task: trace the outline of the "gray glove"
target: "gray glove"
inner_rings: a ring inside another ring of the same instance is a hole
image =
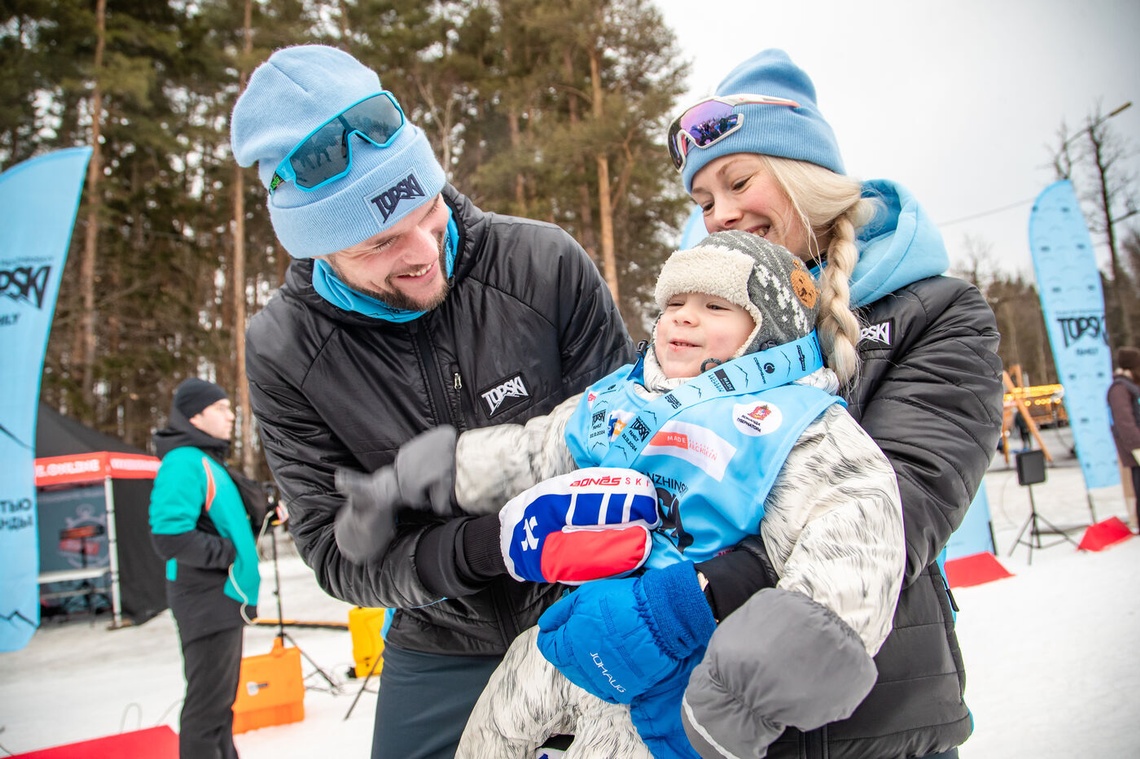
[[[385,554],[396,532],[396,511],[405,508],[431,512],[444,517],[453,515],[453,497],[455,474],[455,453],[457,433],[454,427],[442,426],[421,434],[401,446],[394,463],[369,474],[343,468],[336,471],[335,484],[338,491],[347,497],[346,503],[338,512],[335,519],[335,539],[342,554],[355,563],[362,564],[378,560]]]

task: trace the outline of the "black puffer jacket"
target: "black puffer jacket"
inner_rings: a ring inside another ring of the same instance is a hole
[[[975,287],[951,277],[933,277],[910,284],[862,309],[861,376],[849,399],[849,411],[886,453],[896,472],[903,503],[907,566],[892,631],[875,658],[879,679],[871,692],[850,717],[807,733],[789,728],[768,748],[768,758],[881,759],[923,756],[959,746],[972,731],[972,720],[964,701],[964,666],[954,630],[949,593],[935,560],[962,519],[995,452],[1001,425],[1001,363],[996,354],[999,338],[992,311]],[[762,621],[750,618],[748,600],[760,587],[774,585],[775,577],[759,578],[765,566],[763,543],[751,538],[736,551],[701,565],[716,594],[714,605],[722,620],[705,661],[693,676],[688,689],[724,689],[716,667],[748,668],[755,665],[748,656],[712,656],[718,645],[728,652],[734,641],[747,640]],[[747,738],[761,710],[751,708],[753,693],[721,693],[708,699],[722,708],[697,716],[705,728],[737,756],[758,756]],[[701,755],[722,755],[696,739]],[[736,671],[735,682],[752,681]]]
[[[556,404],[629,360],[633,353],[629,337],[595,265],[571,236],[553,225],[483,212],[449,186],[442,192],[457,221],[460,236],[451,292],[441,306],[411,322],[396,325],[337,309],[319,296],[311,286],[312,261],[294,261],[281,290],[249,326],[247,368],[253,405],[266,455],[288,508],[290,529],[299,551],[327,593],[356,605],[400,609],[386,639],[401,648],[432,653],[498,654],[556,598],[560,588],[517,583],[505,575],[487,582],[469,568],[463,540],[472,518],[443,521],[407,516],[383,561],[367,566],[352,564],[339,553],[334,537],[334,516],[345,500],[333,488],[337,466],[372,471],[392,462],[399,446],[418,433],[445,423],[462,430],[506,422],[520,423],[550,411]]]

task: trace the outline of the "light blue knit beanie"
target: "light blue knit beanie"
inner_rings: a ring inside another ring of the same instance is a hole
[[[768,49],[757,54],[734,68],[717,87],[715,94],[722,96],[745,94],[774,96],[796,101],[801,107],[793,109],[783,106],[748,104],[736,106],[735,111],[745,116],[742,128],[706,149],[690,148],[681,174],[686,191],[691,192],[693,179],[699,170],[716,158],[734,153],[752,153],[799,160],[816,164],[839,174],[845,173],[838,145],[832,130],[818,109],[814,85],[806,73],[792,62],[784,50]]]
[[[435,198],[445,184],[445,174],[423,131],[409,122],[390,146],[382,150],[354,135],[352,146],[352,164],[350,174],[312,192],[301,191],[291,182],[280,183],[268,198],[271,221],[279,241],[293,258],[309,258],[335,252],[359,243],[395,225],[410,212]],[[257,163],[260,180],[268,189],[275,170],[286,155],[319,125],[360,100],[383,91],[377,74],[343,51],[323,45],[301,45],[278,50],[252,73],[247,87],[236,102],[231,121],[231,142],[235,159],[243,168]]]

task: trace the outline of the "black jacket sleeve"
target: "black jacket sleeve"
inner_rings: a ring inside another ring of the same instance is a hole
[[[174,558],[179,562],[186,565],[204,569],[227,569],[236,559],[236,550],[232,542],[225,538],[199,530],[194,530],[177,534],[152,534],[152,541],[156,551],[163,560]]]
[[[863,376],[849,400],[852,415],[883,450],[895,470],[902,500],[907,553],[904,586],[914,582],[944,549],[952,533],[961,523],[994,456],[1001,431],[1002,399],[1002,365],[997,353],[1000,338],[994,314],[976,287],[952,277],[935,277],[912,284],[874,304],[865,317],[870,321],[893,315],[896,326],[892,346],[861,346]]]

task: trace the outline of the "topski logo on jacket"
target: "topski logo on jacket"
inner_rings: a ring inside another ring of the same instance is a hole
[[[480,396],[484,401],[488,417],[492,417],[505,410],[516,406],[530,398],[530,393],[520,372],[519,373],[486,390],[480,391]]]
[[[866,347],[870,348],[881,347],[890,347],[892,343],[892,337],[894,330],[894,319],[889,319],[886,321],[868,325],[862,327],[860,335],[860,347]]]

